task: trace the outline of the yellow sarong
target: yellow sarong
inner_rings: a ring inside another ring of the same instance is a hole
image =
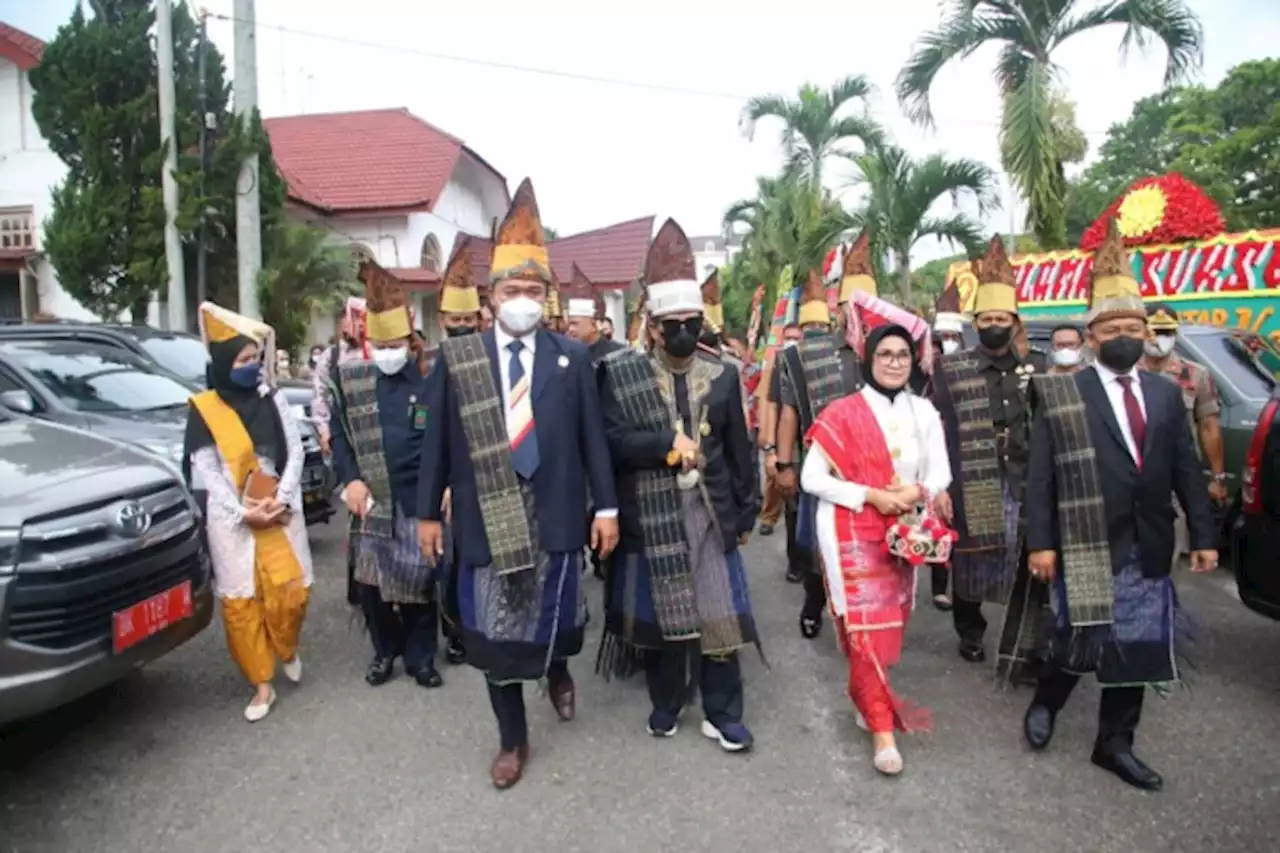
[[[283,526],[277,525],[265,530],[254,530],[254,598],[223,598],[221,607],[229,652],[248,681],[255,685],[269,682],[273,676],[276,659],[287,662],[296,657],[298,641],[309,598],[309,590],[304,583],[303,569],[294,552]],[[191,402],[205,423],[229,469],[235,490],[241,493],[251,472],[258,468],[257,457],[251,439],[238,414],[212,390],[194,396]]]

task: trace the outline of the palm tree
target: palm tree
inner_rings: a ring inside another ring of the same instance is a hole
[[[979,223],[958,211],[944,217],[930,214],[939,201],[949,197],[953,209],[965,195],[977,203],[977,214],[981,216],[998,207],[997,180],[992,170],[981,162],[965,159],[952,160],[938,154],[916,161],[896,145],[877,146],[868,154],[850,158],[857,166],[860,174],[854,183],[866,192],[867,202],[851,216],[857,224],[869,230],[876,260],[892,257],[895,277],[903,304],[911,305],[911,281],[910,254],[914,245],[923,238],[934,237],[947,240],[973,254],[982,247],[984,240]]]
[[[777,294],[779,275],[788,264],[799,274],[821,265],[829,248],[851,227],[852,220],[831,195],[810,182],[805,174],[789,171],[776,178],[758,178],[758,196],[734,203],[726,210],[724,226],[742,234],[743,249],[736,259],[733,279],[753,286],[763,282],[766,286],[766,304],[771,304]]]
[[[772,117],[783,121],[782,142],[789,167],[805,171],[813,185],[820,187],[824,160],[844,149],[844,144],[850,140],[859,140],[865,148],[883,139],[883,131],[877,122],[866,114],[866,100],[873,88],[864,75],[852,75],[841,80],[825,91],[812,84],[806,84],[800,88],[796,100],[782,95],[768,95],[750,99],[743,111],[741,124],[748,139],[753,137],[756,123],[763,118]],[[855,101],[863,102],[862,114],[839,114],[846,106]]]
[[[1030,206],[1038,240],[1044,249],[1065,247],[1065,185],[1058,180],[1063,154],[1055,147],[1052,114],[1053,86],[1061,71],[1051,56],[1061,44],[1079,34],[1113,24],[1123,25],[1122,50],[1135,46],[1143,50],[1154,36],[1167,50],[1165,85],[1172,85],[1190,76],[1200,65],[1203,53],[1203,31],[1198,18],[1183,0],[1112,0],[1085,10],[1083,0],[952,0],[950,11],[936,30],[924,34],[896,80],[898,98],[913,121],[932,124],[930,89],[939,72],[952,61],[966,58],[989,42],[1001,46],[994,74],[1005,100],[1000,133],[1008,168]]]
[[[283,223],[272,230],[270,259],[261,272],[259,282],[260,305],[264,321],[275,328],[279,347],[291,353],[304,344],[314,309],[332,316],[348,296],[357,294],[362,290],[356,280],[354,259],[349,248],[330,243],[328,232],[311,226]]]

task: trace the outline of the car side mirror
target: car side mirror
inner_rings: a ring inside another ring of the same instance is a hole
[[[0,391],[0,405],[13,411],[25,414],[33,414],[36,410],[35,401],[28,391],[20,389]]]

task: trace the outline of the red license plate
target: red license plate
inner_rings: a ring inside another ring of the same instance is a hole
[[[169,626],[193,615],[194,609],[191,580],[142,601],[126,609],[113,613],[113,651],[118,654],[163,630]]]

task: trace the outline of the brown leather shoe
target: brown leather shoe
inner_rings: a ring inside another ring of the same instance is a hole
[[[504,790],[512,787],[522,779],[524,766],[528,759],[529,751],[528,744],[523,744],[514,751],[507,752],[503,751],[498,753],[491,766],[491,779],[495,789]]]
[[[550,700],[557,715],[563,721],[570,721],[574,719],[576,707],[575,702],[575,686],[572,677],[566,674],[563,679],[549,685],[548,690]]]

